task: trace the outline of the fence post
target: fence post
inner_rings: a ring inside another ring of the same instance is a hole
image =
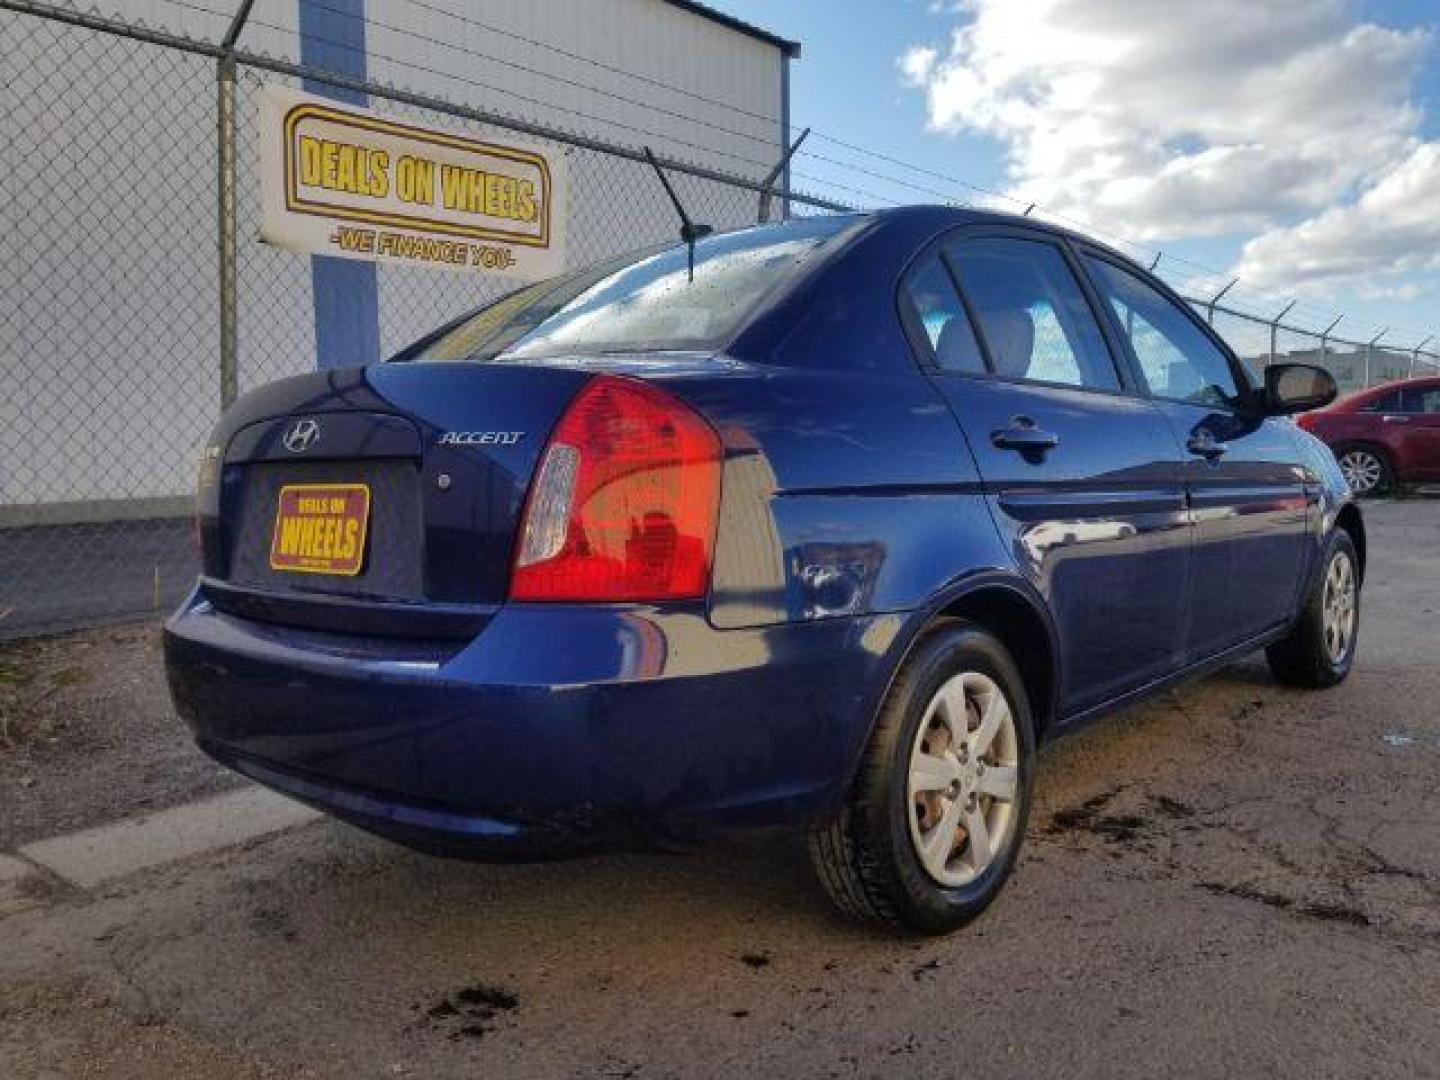
[[[1424,346],[1430,342],[1434,337],[1433,333],[1425,338],[1413,348],[1411,361],[1409,367],[1408,376],[1413,378],[1419,355]]]
[[[777,163],[764,179],[757,206],[757,224],[767,224],[774,185],[777,179],[784,180],[788,173],[791,160],[810,133],[810,128],[806,127],[800,134],[785,150]],[[782,195],[782,220],[787,220],[789,215],[789,193],[787,188]]]
[[[1371,384],[1372,366],[1372,356],[1374,347],[1385,334],[1389,332],[1389,328],[1385,327],[1367,343],[1365,356],[1364,377],[1364,384],[1363,389],[1368,389]]]
[[[1270,341],[1268,357],[1266,367],[1274,363],[1277,349],[1277,333],[1279,322],[1295,305],[1298,301],[1292,299],[1270,322]]]
[[[1207,302],[1207,323],[1213,326],[1213,320],[1215,307],[1219,300],[1239,282],[1238,277],[1233,279],[1217,293]]]
[[[242,0],[222,42],[222,53],[217,59],[217,227],[219,270],[220,405],[222,409],[231,405],[238,393],[237,166],[237,77],[236,44],[255,0]]]
[[[1342,321],[1344,314],[1342,313],[1333,320],[1320,335],[1320,362],[1323,364],[1328,351],[1328,340],[1331,333],[1338,324]]]

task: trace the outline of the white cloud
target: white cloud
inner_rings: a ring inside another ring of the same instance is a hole
[[[1273,229],[1244,244],[1236,272],[1261,287],[1302,282],[1311,289],[1320,289],[1339,281],[1359,280],[1378,272],[1390,274],[1440,267],[1440,143],[1430,142],[1420,144],[1354,202],[1330,208],[1296,225]],[[1366,284],[1371,294],[1380,294],[1376,286]],[[1403,295],[1390,290],[1389,294],[1403,299]]]
[[[1429,291],[1425,285],[1415,280],[1401,284],[1384,285],[1367,282],[1358,282],[1354,289],[1355,294],[1368,301],[1381,300],[1411,301],[1419,298]]]
[[[906,51],[899,59],[898,65],[907,82],[914,84],[921,84],[927,81],[939,57],[938,50],[932,47],[916,46]]]
[[[1414,253],[1435,249],[1439,224],[1436,152],[1415,137],[1420,117],[1409,88],[1430,41],[1424,32],[1396,30],[1357,20],[1348,0],[1230,0],[1169,4],[1145,0],[971,0],[945,51],[914,47],[899,60],[902,79],[926,92],[930,127],[946,133],[976,132],[999,138],[1005,146],[1013,195],[1130,238],[1153,241],[1238,233],[1260,233],[1247,247],[1240,270],[1258,286],[1290,286],[1307,273],[1339,278],[1395,258],[1397,244]],[[1409,233],[1422,215],[1401,206],[1429,201],[1429,232]]]

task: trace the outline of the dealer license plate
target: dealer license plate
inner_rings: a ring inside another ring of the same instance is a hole
[[[370,507],[370,490],[367,484],[297,484],[283,486],[279,492],[269,564],[275,570],[354,577],[362,570]]]

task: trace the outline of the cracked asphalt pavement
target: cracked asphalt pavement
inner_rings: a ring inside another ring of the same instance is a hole
[[[1440,1076],[1440,500],[1369,504],[1370,554],[1358,665],[1346,685],[1320,694],[1277,687],[1258,658],[1087,728],[1044,752],[1026,852],[1005,897],[973,927],[942,940],[902,939],[849,924],[831,913],[809,875],[801,844],[782,839],[676,855],[659,853],[507,867],[444,862],[409,853],[326,820],[82,892],[41,876],[30,881],[34,905],[0,919],[0,1075],[7,1077],[679,1077],[869,1077]]]

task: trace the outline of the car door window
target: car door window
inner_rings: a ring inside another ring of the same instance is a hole
[[[937,255],[931,255],[922,261],[908,277],[902,289],[902,294],[915,319],[924,331],[936,364],[943,370],[970,373],[984,372],[984,364],[975,335],[951,276]]]
[[[1440,388],[1433,388],[1425,389],[1417,388],[1405,391],[1402,398],[1402,406],[1401,411],[1408,413],[1425,414],[1433,414],[1440,413]]]
[[[1058,246],[1044,241],[990,237],[960,240],[945,250],[978,323],[994,372],[1003,377],[1110,390],[1120,389],[1117,371],[1085,296]]]
[[[1099,292],[1111,306],[1122,334],[1128,339],[1148,389],[1154,396],[1209,406],[1234,406],[1241,398],[1235,374],[1224,352],[1205,334],[1188,312],[1132,273],[1106,260],[1087,255],[1085,261]]]
[[[1403,411],[1401,396],[1399,390],[1381,396],[1373,400],[1369,404],[1365,405],[1361,411],[1365,411],[1385,413],[1397,413]]]

